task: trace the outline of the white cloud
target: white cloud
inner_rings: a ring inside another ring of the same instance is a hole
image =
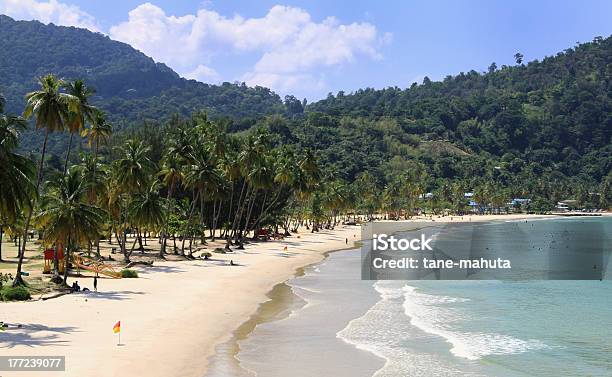
[[[204,70],[197,71],[201,61],[210,66],[216,56],[223,55],[258,54],[259,58],[255,65],[239,78],[251,85],[260,85],[283,91],[304,87],[321,89],[324,85],[324,77],[316,72],[322,68],[353,62],[361,56],[373,59],[380,59],[379,47],[390,40],[390,34],[379,35],[374,25],[367,23],[340,24],[335,18],[330,17],[320,22],[313,21],[309,13],[299,8],[279,5],[273,6],[263,18],[244,18],[238,15],[227,17],[209,9],[201,9],[194,15],[175,16],[166,14],[163,9],[150,3],[144,3],[129,12],[128,20],[112,27],[109,32],[112,38],[131,44],[156,60],[164,62],[181,72],[187,77],[195,77],[196,73],[208,75]]]
[[[18,20],[38,20],[46,24],[51,23],[64,26],[72,26],[86,28],[93,31],[100,31],[94,17],[83,11],[79,7],[59,2],[56,0],[43,1],[29,0],[0,0],[0,12]]]
[[[241,77],[241,80],[248,84],[250,86],[255,86],[257,85],[273,89],[282,93],[289,93],[297,88],[303,91],[317,91],[325,88],[326,84],[322,74],[317,75],[308,73],[287,73],[281,74],[265,72],[248,72]]]
[[[343,24],[332,16],[320,21],[313,20],[308,12],[298,7],[275,5],[263,17],[245,18],[239,15],[228,17],[209,9],[205,2],[197,13],[179,16],[169,15],[160,7],[147,2],[131,10],[126,21],[111,27],[109,31],[111,38],[130,44],[156,60],[167,64],[185,77],[207,82],[218,82],[223,78],[213,67],[216,58],[256,59],[251,65],[243,68],[244,73],[231,77],[223,77],[226,81],[242,80],[251,85],[261,85],[285,93],[298,89],[304,91],[316,91],[326,88],[324,69],[354,62],[361,58],[381,59],[380,47],[390,42],[392,37],[389,33],[380,33],[374,25],[366,22]],[[84,27],[94,31],[101,31],[94,17],[75,6],[53,0],[0,0],[0,12],[18,19],[36,19],[42,22],[68,26]]]
[[[220,75],[213,69],[207,66],[200,64],[192,71],[185,74],[184,77],[188,79],[192,79],[197,80],[202,82],[213,83],[220,81],[221,79]]]

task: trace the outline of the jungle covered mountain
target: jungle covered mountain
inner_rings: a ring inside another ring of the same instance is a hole
[[[351,93],[330,93],[326,99],[308,105],[293,96],[280,97],[266,88],[227,83],[217,86],[180,78],[175,72],[125,44],[83,29],[45,25],[35,21],[16,21],[0,15],[0,90],[7,98],[7,113],[19,114],[23,111],[24,95],[37,87],[37,77],[51,72],[66,80],[82,79],[97,91],[90,101],[104,111],[115,131],[111,145],[119,145],[126,136],[139,135],[152,145],[163,144],[166,131],[204,110],[212,120],[219,121],[231,133],[267,128],[277,144],[289,144],[303,150],[314,150],[327,176],[350,182],[361,180],[374,184],[381,191],[410,182],[416,192],[438,192],[447,198],[451,190],[501,193],[506,197],[545,198],[549,206],[563,199],[580,197],[596,206],[602,196],[609,195],[612,165],[612,37],[599,37],[544,59],[524,62],[521,53],[516,54],[516,65],[499,67],[493,62],[486,72],[468,71],[436,82],[427,78],[406,88],[364,89]],[[53,133],[49,143],[49,159],[62,160],[70,137],[65,133]],[[37,154],[42,136],[30,131],[22,136],[21,151]]]
[[[388,155],[409,154],[421,155],[421,159],[439,167],[434,175],[453,178],[468,160],[478,161],[490,170],[464,171],[468,175],[488,175],[506,173],[515,177],[519,175],[542,177],[549,173],[553,175],[553,181],[569,177],[594,184],[603,180],[612,170],[612,38],[596,37],[592,42],[581,44],[540,61],[536,60],[523,64],[521,54],[517,55],[517,65],[497,67],[493,62],[486,73],[472,71],[448,77],[438,83],[425,78],[421,85],[413,84],[409,88],[365,89],[349,94],[340,92],[308,106],[308,111],[326,115],[330,121],[356,119],[376,125],[362,130],[369,140],[386,140],[387,149],[382,159],[387,160]],[[439,155],[433,162],[426,156]],[[439,164],[446,159],[450,159],[449,163]]]
[[[143,121],[165,119],[175,113],[188,117],[194,110],[205,110],[212,116],[229,116],[234,118],[257,117],[283,111],[283,104],[279,96],[266,88],[227,83],[212,85],[182,78],[166,65],[159,63],[127,44],[115,41],[104,35],[84,29],[43,24],[37,21],[16,21],[7,16],[0,15],[0,87],[7,100],[7,112],[21,113],[24,106],[24,95],[37,87],[38,77],[51,73],[68,80],[81,79],[96,90],[93,100],[108,116],[112,123],[126,125]],[[24,148],[30,146],[26,139]]]

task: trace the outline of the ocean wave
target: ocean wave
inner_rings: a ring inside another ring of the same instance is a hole
[[[403,290],[405,299],[403,305],[405,315],[409,317],[412,325],[427,333],[442,337],[452,346],[451,353],[456,356],[471,360],[476,360],[488,355],[501,355],[522,353],[531,350],[547,348],[545,344],[538,340],[522,340],[506,335],[494,333],[462,331],[456,328],[467,319],[468,313],[452,306],[452,304],[469,301],[468,299],[438,295],[432,295],[420,292],[413,286],[404,286]]]
[[[418,338],[413,338],[414,334],[413,328],[406,319],[402,309],[402,303],[404,299],[404,293],[401,286],[397,286],[396,282],[386,282],[380,281],[375,283],[374,287],[380,295],[381,299],[361,317],[351,320],[346,327],[337,333],[336,337],[358,349],[374,354],[384,360],[384,366],[375,373],[373,377],[420,376],[424,375],[447,376],[477,376],[475,374],[460,370],[442,359],[437,355],[416,352],[412,349],[406,347],[407,343],[418,341]]]

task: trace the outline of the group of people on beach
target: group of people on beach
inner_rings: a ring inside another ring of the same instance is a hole
[[[73,292],[77,292],[81,291],[81,288],[77,281],[74,281],[71,287],[71,289]],[[98,275],[97,273],[94,277],[93,283],[94,291],[97,292],[98,282]],[[89,291],[89,289],[85,287],[84,289],[83,287],[83,291]]]

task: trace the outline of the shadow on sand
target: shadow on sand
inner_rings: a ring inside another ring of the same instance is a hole
[[[15,324],[6,323],[7,329],[0,334],[0,348],[12,348],[16,346],[25,346],[29,347],[42,346],[67,346],[69,342],[64,340],[59,340],[61,334],[68,334],[76,331],[76,327],[51,327],[40,324],[24,324],[18,329]]]

